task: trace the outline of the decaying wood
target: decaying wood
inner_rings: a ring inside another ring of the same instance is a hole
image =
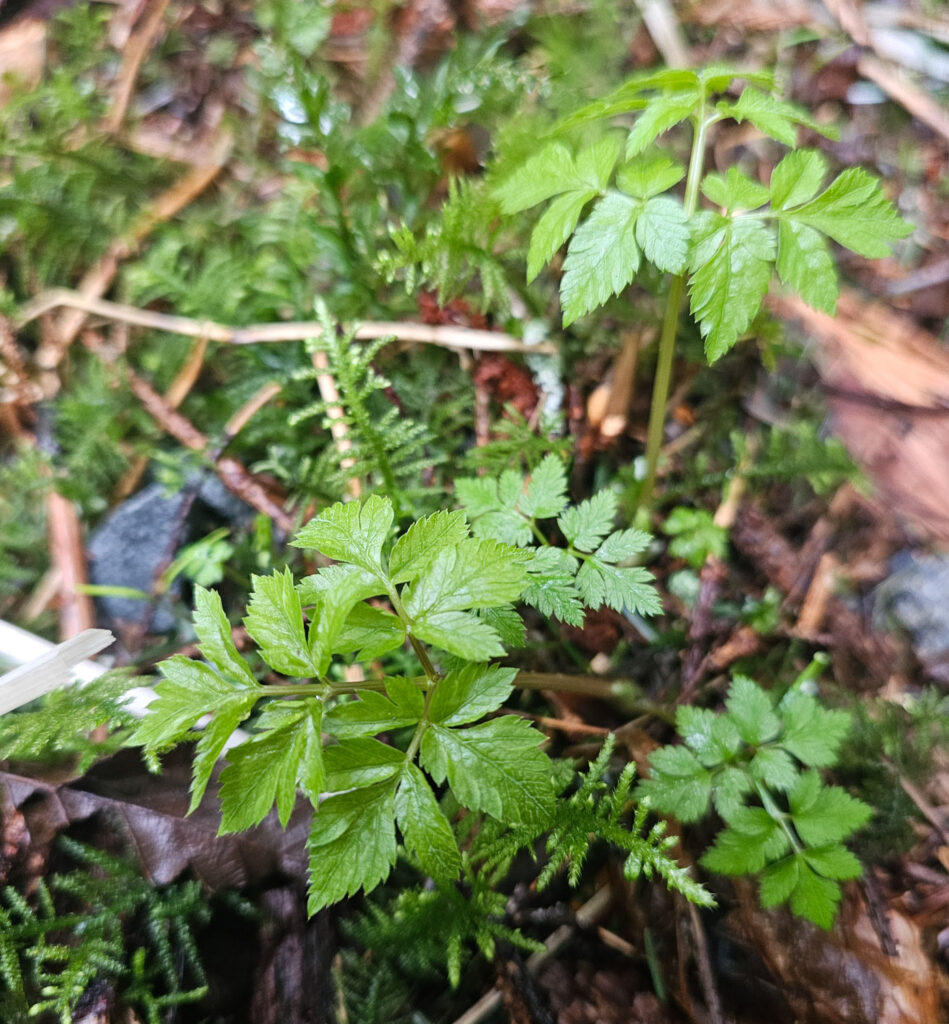
[[[312,356],[312,361],[317,373],[317,384],[321,397],[326,405],[326,416],[330,423],[330,432],[339,453],[341,470],[349,470],[354,464],[354,458],[346,453],[351,452],[353,446],[344,417],[344,411],[334,377],[329,371],[329,362],[327,352],[318,349]],[[348,477],[346,487],[348,498],[357,499],[362,495],[361,482],[355,477]]]
[[[770,307],[784,319],[795,320],[818,342],[813,354],[827,389],[833,430],[876,486],[875,502],[900,516],[928,540],[949,544],[949,429],[949,353],[938,339],[905,317],[878,303],[868,303],[847,289],[840,296],[836,318],[812,309],[793,296],[771,297]]]
[[[196,382],[204,365],[204,358],[209,341],[204,338],[198,338],[192,347],[187,358],[164,395],[165,400],[170,409],[177,409],[182,404]],[[142,454],[137,457],[121,477],[115,489],[114,499],[121,500],[135,491],[149,461],[148,455]]]
[[[161,31],[169,0],[152,0],[140,27],[129,37],[123,50],[121,67],[113,88],[110,108],[103,122],[103,129],[110,133],[118,131],[122,124],[134,91],[137,78],[141,66]]]
[[[629,410],[634,396],[636,367],[641,350],[652,338],[640,332],[628,331],[622,335],[622,344],[603,382],[594,389],[587,402],[587,416],[590,426],[598,432],[601,447],[615,442],[626,430]]]
[[[735,888],[740,908],[728,917],[729,929],[741,944],[747,945],[761,958],[796,1018],[809,1024],[938,1024],[943,1018],[939,1008],[939,983],[928,956],[920,930],[912,920],[891,906],[887,921],[899,953],[892,957],[882,947],[864,904],[850,885],[834,929],[827,933],[785,910],[762,910],[752,883],[736,879]]]
[[[947,140],[949,140],[949,113],[943,105],[912,82],[904,70],[891,61],[887,61],[870,54],[865,54],[858,59],[857,69],[861,75],[875,83],[890,99],[904,107],[909,114]]]
[[[88,582],[85,556],[82,541],[80,520],[74,503],[60,494],[54,489],[50,489],[46,501],[51,561],[58,573],[59,589],[59,632],[61,640],[66,640],[95,625],[95,615],[91,598],[77,589]]]
[[[757,505],[750,503],[743,506],[731,534],[733,545],[784,595],[791,593],[799,578],[799,554],[776,529],[772,522]],[[872,677],[880,682],[886,682],[894,669],[895,655],[888,638],[869,631],[859,615],[834,597],[828,597],[825,617],[827,632],[821,639],[834,648],[848,651],[856,657]]]
[[[222,455],[213,460],[214,470],[226,488],[250,505],[269,517],[287,532],[292,532],[295,526],[294,520],[283,508],[277,499],[237,459]],[[162,397],[142,378],[129,368],[126,373],[131,389],[159,426],[186,447],[202,453],[213,454],[211,441],[185,417],[169,407]]]

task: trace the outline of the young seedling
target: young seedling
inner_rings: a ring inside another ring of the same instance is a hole
[[[775,708],[772,698],[749,678],[735,676],[722,713],[684,705],[677,710],[676,725],[684,744],[661,747],[650,756],[651,777],[640,782],[635,795],[649,799],[656,810],[676,816],[682,822],[697,821],[713,807],[726,825],[700,862],[709,870],[726,875],[760,874],[760,899],[765,908],[789,901],[793,912],[828,930],[832,924],[841,895],[839,881],[860,877],[863,868],[842,842],[868,821],[872,809],[837,786],[825,786],[818,771],[835,765],[839,748],[851,725],[846,712],[826,710],[796,683]]]
[[[494,189],[504,214],[514,214],[542,203],[549,204],[531,233],[526,272],[530,282],[569,239],[560,285],[564,327],[622,293],[647,261],[671,276],[661,330],[646,447],[646,471],[639,499],[648,506],[655,482],[681,307],[686,294],[710,363],[722,357],[748,331],[776,272],[782,283],[816,308],[833,314],[838,294],[838,280],[830,240],[872,259],[889,255],[891,243],[912,231],[881,192],[878,180],[861,168],[847,169],[825,186],[829,163],[817,149],[795,149],[799,127],[833,138],[834,129],[814,120],[806,111],[775,96],[772,74],[712,66],[703,70],[668,70],[633,78],[615,92],[580,109],[556,126],[552,139]],[[713,126],[728,120],[751,123],[757,130],[791,150],[776,166],[767,185],[752,179],[733,165],[723,173],[705,173],[705,154]],[[574,151],[563,137],[613,118],[634,119],[626,132],[604,131],[592,142]],[[685,123],[691,127],[691,151],[686,163],[656,141]],[[683,196],[677,186],[685,179]]]

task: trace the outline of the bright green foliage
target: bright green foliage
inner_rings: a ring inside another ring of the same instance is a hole
[[[676,839],[667,835],[663,821],[647,827],[648,807],[642,804],[630,814],[630,791],[636,769],[627,765],[612,788],[604,782],[616,742],[609,736],[597,757],[579,777],[568,763],[555,763],[555,790],[567,789],[536,821],[515,825],[492,817],[478,822],[470,845],[462,855],[462,875],[468,894],[466,899],[442,875],[434,874],[434,886],[425,892],[404,891],[386,908],[370,905],[369,915],[359,920],[352,931],[375,951],[393,950],[403,970],[412,975],[426,974],[444,964],[454,985],[458,980],[465,948],[472,944],[491,957],[496,938],[529,950],[537,947],[529,940],[503,923],[505,897],[495,886],[509,871],[515,858],[526,852],[535,857],[542,842],[546,861],[537,881],[538,888],[546,888],[565,868],[570,885],[579,885],[592,842],[604,842],[625,853],[624,876],[631,880],[657,877],[701,906],[715,906],[712,896],[669,856]]]
[[[165,1021],[173,1007],[200,1001],[206,993],[205,975],[195,944],[194,931],[209,921],[212,907],[197,882],[190,881],[158,889],[125,861],[61,837],[60,844],[81,866],[70,873],[54,875],[48,883],[41,878],[29,900],[9,886],[0,895],[0,977],[8,993],[4,1009],[29,1012],[30,1017],[53,1013],[64,1024],[75,1021],[87,988],[94,982],[106,980],[116,989],[120,1002],[149,1024]],[[182,976],[189,977],[193,988],[182,988]]]
[[[724,558],[727,551],[728,539],[727,531],[715,523],[712,514],[704,509],[695,509],[679,506],[667,517],[662,530],[673,538],[669,545],[669,554],[678,558],[683,558],[692,568],[700,569],[709,556]]]
[[[57,762],[74,759],[76,771],[83,774],[98,759],[111,753],[123,745],[137,719],[125,706],[129,689],[137,683],[128,671],[115,670],[88,683],[54,690],[42,698],[40,705],[29,705],[35,710],[22,710],[0,716],[0,759],[11,761]],[[109,738],[104,742],[92,740],[91,735],[100,725],[109,728]]]
[[[691,312],[700,327],[710,362],[720,358],[748,330],[770,285],[775,267],[782,281],[815,307],[832,313],[839,289],[827,237],[869,258],[889,255],[891,243],[911,231],[882,193],[877,180],[858,167],[842,172],[820,195],[827,164],[817,151],[794,150],[776,166],[770,187],[746,177],[735,167],[701,177],[702,152],[691,161],[685,207],[671,191],[685,175],[685,167],[653,147],[658,137],[686,121],[690,123],[694,140],[706,140],[708,130],[720,120],[749,121],[764,134],[793,150],[799,125],[826,135],[834,134],[799,108],[773,95],[769,77],[715,66],[701,71],[668,71],[634,78],[607,98],[594,102],[560,123],[560,133],[616,115],[636,115],[626,143],[626,159],[613,176],[617,145],[611,133],[574,155],[562,140],[550,142],[494,189],[503,213],[513,214],[554,198],[534,229],[528,259],[529,281],[569,238],[560,286],[564,327],[618,295],[634,280],[644,259],[671,275],[687,273]],[[736,100],[715,98],[742,80],[747,83]],[[698,189],[717,210],[697,207]]]
[[[749,679],[737,675],[733,681],[723,714],[684,705],[677,710],[676,725],[685,745],[662,747],[650,756],[651,776],[639,784],[637,795],[650,801],[655,809],[690,823],[706,815],[711,803],[726,825],[701,861],[708,870],[729,875],[759,874],[762,905],[773,906],[789,901],[792,911],[827,929],[832,925],[841,894],[838,882],[859,877],[862,865],[841,843],[870,819],[871,809],[839,787],[824,785],[817,769],[833,766],[851,723],[846,712],[827,710],[796,683],[775,708],[771,696]]]
[[[504,268],[493,251],[498,230],[497,206],[480,183],[469,179],[451,181],[448,197],[439,220],[429,224],[421,237],[417,237],[407,224],[391,230],[391,238],[395,251],[381,253],[376,264],[388,282],[403,272],[406,291],[414,296],[421,284],[433,287],[443,302],[460,292],[473,277],[479,281],[478,302],[482,311],[492,310],[506,315],[510,305]]]
[[[341,401],[329,403],[322,400],[304,405],[290,415],[290,425],[298,425],[318,416],[328,434],[335,438],[341,427],[345,427],[345,449],[334,443],[326,451],[316,470],[323,485],[329,484],[334,498],[344,493],[347,482],[354,479],[380,486],[393,502],[397,519],[407,514],[426,491],[417,485],[421,471],[439,462],[431,452],[433,438],[426,427],[407,416],[384,395],[391,382],[376,372],[373,364],[388,339],[381,339],[365,344],[355,342],[353,332],[343,332],[322,306],[317,306],[323,329],[320,339],[307,343],[311,354],[324,353],[328,366],[317,370],[311,367],[295,373],[295,380],[313,380],[320,375],[329,375],[335,382]]]
[[[444,786],[456,804],[510,829],[541,835],[552,828],[567,843],[556,796],[555,767],[540,747],[542,737],[525,718],[496,714],[511,694],[516,671],[489,663],[522,639],[524,626],[514,607],[523,598],[580,622],[584,605],[658,610],[658,600],[646,570],[619,565],[644,550],[649,537],[634,530],[613,530],[616,496],[601,494],[578,506],[569,507],[563,461],[552,455],[527,480],[510,470],[498,480],[479,479],[461,483],[477,513],[473,537],[463,511],[441,511],[417,521],[396,538],[394,505],[383,496],[332,505],[305,524],[293,542],[337,561],[296,583],[289,570],[255,578],[244,624],[269,670],[302,682],[262,685],[236,647],[218,595],[197,588],[195,626],[203,662],[176,655],[161,664],[156,698],[129,740],[153,756],[186,739],[207,715],[193,766],[192,808],[202,799],[216,762],[228,747],[220,776],[221,832],[252,828],[275,808],[285,826],[302,793],[315,809],[309,843],[311,912],[380,883],[389,875],[401,847],[430,878],[452,886],[464,869],[464,856],[437,790]],[[667,843],[658,832],[640,838],[641,817],[630,835],[617,824],[628,794],[630,775],[612,804],[603,804],[598,831],[587,820],[569,835],[573,859],[580,836],[596,830],[693,899],[704,894],[666,856]],[[338,682],[333,660],[352,653],[373,660],[409,640],[424,673],[413,679],[392,675],[354,687]],[[481,516],[523,545],[530,541],[537,521],[557,517],[570,548],[514,546],[490,535]],[[403,729],[412,733],[405,750],[375,737]],[[252,734],[235,742],[234,730],[254,713]]]
[[[605,604],[621,612],[624,608],[643,614],[658,614],[662,609],[648,570],[621,564],[641,556],[651,540],[645,533],[633,529],[613,530],[619,499],[607,489],[576,505],[569,503],[566,477],[560,457],[548,455],[528,478],[510,469],[497,480],[474,478],[456,480],[456,495],[471,519],[473,533],[527,548],[536,539],[542,546],[529,548],[531,555],[527,563],[528,583],[523,592],[523,600],[543,613],[573,625],[582,625],[585,607],[596,609]],[[554,518],[567,543],[567,548],[550,547],[537,521]]]
[[[621,820],[630,802],[630,792],[635,774],[635,764],[626,765],[612,791],[602,780],[615,744],[615,738],[610,736],[598,755],[581,777],[579,787],[566,799],[558,802],[555,813],[555,822],[546,841],[549,859],[538,880],[538,887],[543,888],[565,867],[572,885],[578,885],[590,847],[591,834],[628,852],[623,874],[632,881],[642,875],[650,879],[655,875],[664,878],[671,887],[686,894],[689,899],[702,906],[714,906],[714,900],[707,891],[669,858],[667,851],[678,841],[666,835],[666,824],[660,821],[647,831],[645,825],[649,806],[643,802],[636,807],[630,829],[625,827]]]

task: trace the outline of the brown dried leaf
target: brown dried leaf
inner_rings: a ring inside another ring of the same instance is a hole
[[[898,947],[896,956],[887,956],[873,927],[863,899],[853,896],[846,901],[836,924],[828,933],[786,911],[767,911],[759,907],[752,885],[746,882],[736,886],[740,908],[728,918],[728,925],[735,937],[759,954],[796,1018],[809,1024],[940,1024],[938,981],[923,947],[921,933],[913,921],[892,908],[887,923]]]
[[[817,360],[821,375],[831,393],[832,427],[875,484],[882,504],[909,522],[928,539],[949,543],[949,477],[944,470],[949,460],[949,354],[935,337],[885,306],[863,302],[853,292],[842,293],[835,318],[808,308],[801,300],[789,297],[772,300],[772,307],[782,316],[797,319],[818,342]]]
[[[214,784],[196,812],[186,818],[191,765],[191,748],[180,747],[164,758],[162,775],[149,774],[137,751],[126,750],[98,764],[84,777],[62,784],[0,772],[0,796],[4,801],[5,821],[13,825],[13,836],[22,830],[13,815],[22,815],[33,852],[46,851],[59,834],[82,822],[96,825],[96,845],[115,846],[115,842],[134,851],[146,876],[157,884],[167,884],[188,870],[208,888],[241,887],[277,873],[300,878],[306,869],[304,844],[311,812],[301,804],[293,814],[286,830],[280,828],[274,813],[259,826],[241,834],[217,837],[219,817]]]

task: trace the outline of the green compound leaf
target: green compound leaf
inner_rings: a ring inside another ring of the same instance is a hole
[[[763,133],[790,147],[795,146],[798,126],[804,126],[829,138],[837,138],[837,131],[831,126],[823,125],[816,121],[803,109],[789,102],[751,87],[745,87],[737,102],[720,102],[717,107],[721,113],[739,122],[748,120]]]
[[[595,556],[591,556],[584,561],[577,575],[577,585],[586,605],[595,611],[604,604],[620,613],[625,609],[643,615],[657,615],[662,613],[662,605],[654,584],[653,576],[643,567],[619,567],[608,563]]]
[[[298,784],[315,805],[325,783],[321,735],[322,703],[313,699],[304,701],[272,705],[267,708],[258,723],[265,731],[230,749],[227,755],[228,763],[222,771],[220,796],[222,808],[221,834],[241,831],[260,823],[276,802],[280,823],[285,828],[295,805]]]
[[[762,906],[766,908],[775,907],[788,900],[798,881],[800,870],[800,857],[796,854],[792,854],[769,865],[763,871],[760,882],[759,891]]]
[[[529,518],[550,518],[559,515],[568,504],[566,471],[562,460],[557,455],[549,454],[541,462],[531,475],[524,493],[517,502],[517,510]]]
[[[747,677],[736,675],[733,679],[726,702],[729,717],[743,740],[748,744],[759,745],[775,738],[780,731],[781,723],[774,711],[771,699],[757,684]]]
[[[768,746],[760,749],[756,752],[749,765],[750,773],[755,780],[781,791],[787,791],[795,785],[799,776],[798,770],[789,754],[785,751],[774,747]]]
[[[815,768],[828,767],[836,763],[839,746],[850,730],[851,720],[847,712],[824,709],[811,695],[791,690],[782,701],[780,708],[784,723],[784,730],[780,740],[782,746],[807,766]]]
[[[375,739],[363,737],[342,740],[336,745],[327,747],[324,751],[324,760],[326,775],[325,789],[335,791],[368,787],[385,781],[398,773],[404,764],[406,758],[402,752]]]
[[[512,604],[498,607],[478,609],[477,616],[497,633],[503,645],[509,648],[519,648],[524,646],[526,641],[526,626],[520,614]]]
[[[388,498],[373,495],[361,502],[336,503],[311,520],[301,529],[292,543],[298,547],[316,549],[334,560],[352,563],[378,576],[383,575],[381,553],[395,519],[392,504]]]
[[[222,721],[240,712],[239,722],[246,718],[263,691],[256,683],[252,686],[239,684],[222,678],[212,669],[179,654],[175,654],[159,665],[159,673],[165,678],[155,687],[156,697],[148,706],[148,712],[127,741],[133,746],[143,746],[148,751],[161,752],[181,739],[207,714],[221,712]]]
[[[357,661],[369,661],[402,645],[405,638],[405,626],[394,614],[364,603],[358,603],[353,607],[332,644],[332,653],[339,654],[357,652]]]
[[[407,849],[415,854],[423,870],[437,880],[448,880],[456,878],[461,869],[461,857],[450,825],[441,810],[429,784],[422,773],[414,764],[410,764],[401,777],[395,801],[395,814]]]
[[[451,512],[442,510],[416,521],[394,545],[389,560],[390,581],[397,584],[414,581],[422,572],[428,569],[442,548],[455,545],[468,536],[468,526],[463,512],[457,511]]]
[[[595,205],[590,215],[575,232],[568,248],[560,290],[563,310],[563,326],[567,326],[583,315],[601,305],[612,295],[618,295],[634,278],[639,268],[641,255],[634,231],[636,221],[642,209],[641,203],[621,193],[611,192]]]
[[[828,930],[832,927],[841,895],[840,887],[836,882],[815,873],[801,858],[797,858],[799,863],[798,877],[790,898],[791,909],[794,913],[811,921],[824,930]]]
[[[734,167],[730,167],[724,175],[713,173],[706,176],[702,183],[701,190],[708,199],[717,205],[729,211],[745,211],[754,210],[768,202],[770,194],[769,188],[749,178]]]
[[[416,725],[422,715],[424,706],[424,696],[411,681],[400,677],[388,677],[386,681],[387,696],[368,690],[362,690],[357,699],[336,705],[324,713],[323,724],[326,731],[340,738],[374,735],[381,732]]]
[[[579,153],[576,158],[562,142],[552,142],[543,148],[494,189],[494,194],[500,203],[503,214],[514,214],[562,193],[600,192],[606,187],[618,154],[618,144],[613,136],[605,136]]]
[[[637,798],[648,797],[653,807],[660,812],[673,815],[685,823],[695,821],[703,815],[708,808],[711,792],[711,775],[690,750],[683,746],[666,746],[652,752],[649,759],[651,770],[650,778],[641,780],[637,788]]]
[[[912,232],[912,226],[903,220],[881,190],[879,180],[861,168],[851,168],[841,173],[826,190],[814,199],[787,212],[786,216],[817,229],[844,246],[865,257],[880,258],[891,255],[891,242],[905,237]]]
[[[636,239],[646,257],[662,271],[677,274],[682,273],[688,265],[690,234],[687,217],[679,201],[670,197],[658,196],[647,201],[635,225]]]
[[[639,116],[627,140],[626,157],[630,158],[645,151],[657,137],[691,116],[695,110],[700,98],[699,89],[688,88],[680,91],[670,91],[654,98]]]
[[[740,811],[745,802],[745,798],[754,791],[754,784],[748,773],[741,768],[730,766],[720,767],[713,775],[712,800],[718,814],[726,821],[732,820]]]
[[[621,190],[638,199],[646,200],[661,194],[676,185],[685,175],[684,168],[664,154],[645,154],[621,166],[617,176],[617,185]]]
[[[795,789],[791,793],[792,819],[796,830],[803,841],[812,846],[822,846],[839,842],[864,825],[872,815],[873,811],[868,805],[852,797],[840,787],[823,787],[806,809],[795,809]]]
[[[494,666],[472,665],[448,673],[439,682],[429,704],[428,717],[431,722],[444,726],[453,726],[475,721],[500,707],[512,692],[516,669]]]
[[[741,748],[741,739],[735,727],[728,718],[708,710],[689,705],[680,705],[676,710],[676,729],[688,747],[693,751],[700,762],[707,767],[714,767],[730,759]]]
[[[701,863],[709,870],[726,875],[739,875],[756,873],[762,870],[768,862],[784,855],[790,847],[790,840],[778,821],[775,821],[764,809],[743,807],[738,810],[730,821],[730,827],[719,833],[714,844],[701,859]]]
[[[501,821],[529,825],[541,825],[547,822],[553,808],[554,792],[551,780],[553,767],[549,759],[538,747],[543,738],[526,720],[512,716],[504,716],[471,728],[451,729],[435,724],[426,731],[421,744],[421,764],[439,784],[447,778],[455,797],[466,807],[489,814]]]
[[[463,478],[455,481],[456,497],[473,521],[472,529],[476,537],[496,540],[503,543],[522,547],[530,543],[532,535],[529,522],[517,511],[517,504],[523,495],[524,477],[512,470],[506,470],[499,479],[484,478]]]
[[[809,865],[820,875],[837,880],[850,880],[860,877],[862,873],[862,865],[853,853],[839,843],[815,849],[806,849],[802,855]]]
[[[836,267],[826,240],[817,230],[804,224],[782,219],[778,225],[778,250],[776,267],[781,280],[796,291],[809,305],[832,315],[835,311],[839,290]]]
[[[292,573],[288,569],[283,573],[275,573],[269,576],[252,576],[253,590],[244,624],[248,633],[257,643],[262,657],[274,670],[288,676],[305,678],[319,675],[319,665],[311,655],[304,629],[301,599],[296,590]]]
[[[697,73],[698,81],[703,84],[708,93],[720,93],[729,88],[735,80],[742,80],[749,85],[757,86],[765,90],[773,91],[775,84],[774,71],[753,71],[745,69],[723,62],[717,62],[705,67]]]
[[[361,567],[338,564],[325,567],[300,582],[296,588],[302,605],[308,606],[311,623],[307,635],[307,643],[316,673],[321,676],[327,671],[333,654],[356,649],[347,642],[340,645],[340,634],[352,617],[354,610],[363,599],[378,595],[384,588],[379,578]]]
[[[453,547],[442,550],[425,573],[408,588],[404,601],[406,610],[413,620],[431,622],[433,615],[479,607],[495,607],[512,603],[518,599],[527,580],[526,565],[530,558],[529,554],[516,548],[490,540],[466,539]]]
[[[537,548],[528,567],[528,583],[522,595],[525,602],[547,616],[552,616],[570,625],[582,626],[584,619],[584,611],[575,580],[577,560],[562,549],[552,548]]]
[[[646,91],[667,89],[680,91],[697,86],[700,80],[697,72],[687,69],[666,69],[659,72],[650,72],[634,76],[612,93],[581,108],[565,118],[556,125],[554,131],[559,132],[568,131],[595,121],[644,108],[654,102],[653,98],[641,96]]]
[[[558,524],[568,542],[581,552],[594,552],[612,530],[618,506],[618,497],[612,490],[601,490],[582,502],[565,510],[558,520]]]
[[[604,540],[596,550],[596,557],[601,561],[615,563],[632,558],[647,550],[651,541],[651,536],[643,531],[635,529],[626,529],[613,532]]]
[[[758,220],[729,220],[707,211],[698,216],[699,240],[693,251],[690,285],[691,310],[701,329],[709,361],[714,362],[732,348],[754,317],[768,288],[775,251],[774,235]]]
[[[412,631],[414,635],[423,641],[466,660],[481,662],[502,656],[506,653],[498,629],[472,612],[453,611],[436,613],[432,612],[416,617]]]
[[[805,203],[817,194],[827,174],[827,161],[819,151],[808,149],[801,149],[790,153],[781,160],[772,173],[770,184],[772,210],[779,211]]]
[[[681,89],[697,86],[699,79],[697,73],[688,69],[668,69],[658,72],[651,72],[635,75],[607,96],[591,102],[563,119],[555,127],[554,132],[565,132],[601,119],[642,109],[651,102],[651,98],[645,98],[641,95],[647,91],[659,89]]]
[[[601,194],[598,190],[588,189],[564,194],[555,199],[544,213],[532,232],[528,250],[527,263],[527,283],[531,283],[553,256],[567,240],[576,227],[584,208],[590,200]]]
[[[397,850],[394,817],[394,782],[388,781],[377,785],[329,797],[321,803],[315,815],[308,843],[309,857],[309,887],[308,911],[311,916],[321,909],[360,890],[369,892],[388,876],[396,860]]]
[[[728,533],[726,529],[716,524],[712,513],[704,509],[695,509],[679,506],[668,516],[663,526],[663,531],[674,538],[669,545],[669,553],[675,557],[682,558],[693,568],[700,569],[708,557],[724,558],[728,547]]]
[[[217,592],[196,585],[194,592],[195,608],[193,618],[201,654],[225,676],[239,682],[256,685],[256,680],[248,665],[239,654],[233,641],[231,627],[224,613],[220,597]]]

